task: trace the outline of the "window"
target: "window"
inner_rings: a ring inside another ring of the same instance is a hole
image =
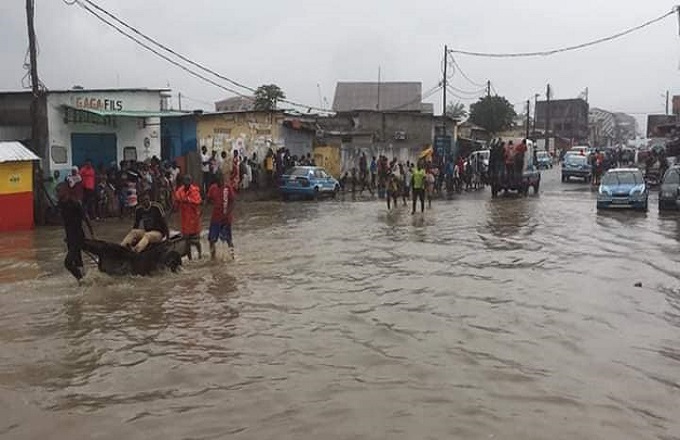
[[[314,173],[316,178],[322,179],[326,179],[328,177],[326,173],[322,170],[321,169],[317,169]]]
[[[137,151],[136,147],[132,146],[129,146],[124,148],[123,153],[123,160],[126,161],[137,161]]]
[[[56,164],[66,164],[68,160],[68,155],[66,147],[55,145],[51,145],[51,155],[52,161]]]

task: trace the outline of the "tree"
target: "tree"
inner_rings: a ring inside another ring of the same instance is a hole
[[[512,104],[508,100],[501,96],[486,96],[470,106],[470,121],[475,124],[485,129],[493,135],[506,130],[513,126],[513,121],[516,116],[516,113]]]
[[[448,103],[446,110],[446,115],[454,119],[461,120],[467,117],[468,113],[466,109],[464,104],[459,102],[454,103]]]
[[[287,97],[280,87],[274,84],[270,84],[268,85],[262,85],[256,89],[254,95],[255,101],[254,105],[256,110],[263,111],[274,111],[277,107],[277,102]]]

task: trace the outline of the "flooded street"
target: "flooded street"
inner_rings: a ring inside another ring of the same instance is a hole
[[[241,203],[234,228],[237,262],[189,261],[181,273],[144,278],[110,278],[91,269],[82,288],[63,270],[62,230],[44,228],[30,234],[0,235],[0,437],[4,439],[219,439],[445,439],[680,439],[680,215],[658,215],[654,193],[648,214],[631,212],[596,213],[595,195],[587,185],[559,183],[559,170],[545,172],[540,196],[491,200],[489,191],[461,195],[450,201],[435,201],[432,210],[412,217],[406,207],[389,214],[383,201],[358,201]],[[100,238],[120,240],[129,225],[115,221],[94,225]]]

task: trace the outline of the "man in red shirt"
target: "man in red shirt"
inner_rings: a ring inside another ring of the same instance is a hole
[[[80,175],[82,179],[83,193],[83,203],[87,213],[90,218],[95,218],[96,195],[95,191],[96,185],[96,172],[88,158],[80,170]]]
[[[211,258],[215,260],[216,254],[216,241],[220,240],[227,243],[232,259],[234,258],[234,250],[231,227],[233,220],[233,213],[235,202],[235,191],[230,182],[225,185],[223,176],[218,175],[218,182],[212,184],[208,191],[207,201],[213,204],[213,210],[211,218],[208,237],[210,248]]]

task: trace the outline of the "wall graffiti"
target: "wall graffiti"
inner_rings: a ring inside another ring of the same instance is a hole
[[[386,156],[390,161],[395,158],[400,162],[415,161],[419,152],[408,147],[394,147],[393,145],[383,146],[372,146],[364,147],[343,145],[340,156],[341,162],[341,171],[343,174],[352,170],[352,168],[359,168],[359,161],[362,153],[366,154],[367,159],[369,166],[373,157],[378,157],[382,155]]]

